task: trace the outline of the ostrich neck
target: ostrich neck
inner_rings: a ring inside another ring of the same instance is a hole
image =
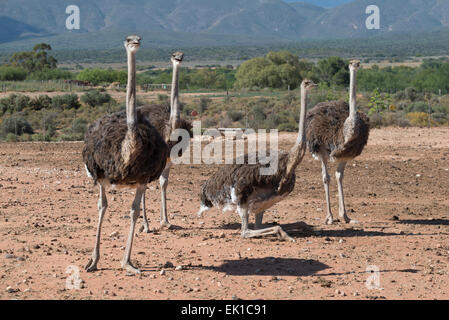
[[[306,147],[306,137],[305,122],[307,106],[307,90],[303,87],[301,87],[301,107],[299,125],[297,140],[292,148],[289,153],[288,159],[287,172],[287,176],[293,174],[299,164],[302,160],[304,156]]]
[[[135,53],[128,52],[128,79],[127,90],[126,103],[127,121],[128,131],[136,131],[137,125],[137,115],[136,108],[137,110],[136,91],[136,58]]]
[[[172,80],[171,101],[171,112],[170,119],[171,127],[172,131],[177,129],[177,124],[180,118],[179,99],[179,68],[180,66],[178,62],[173,62],[173,76]]]
[[[357,85],[356,74],[356,70],[352,69],[350,71],[350,104],[349,102],[350,112],[349,117],[354,119],[357,111],[356,106],[356,99],[357,99],[356,95]]]

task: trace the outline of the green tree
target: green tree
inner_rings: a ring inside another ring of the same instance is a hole
[[[279,52],[270,52],[264,57],[260,57],[249,60],[243,63],[238,69],[235,78],[236,78],[235,87],[240,88],[251,88],[255,87],[264,88],[281,88],[286,89],[289,87],[293,89],[297,88],[300,84],[303,78],[303,75],[308,75],[312,67],[305,61],[300,61],[297,56],[287,51],[281,51]]]
[[[52,50],[51,46],[45,43],[41,43],[34,46],[33,51],[18,52],[14,53],[10,61],[13,66],[20,67],[24,69],[29,72],[40,71],[44,69],[55,69],[57,66],[57,61],[54,57],[49,55],[48,52]]]

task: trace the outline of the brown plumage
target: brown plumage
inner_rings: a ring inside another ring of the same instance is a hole
[[[124,140],[128,130],[126,123],[126,112],[124,111],[105,116],[92,124],[86,133],[83,151],[83,160],[89,173],[96,184],[100,180],[104,180],[113,185],[129,185],[146,184],[158,178],[164,169],[169,152],[164,140],[155,127],[151,124],[146,115],[142,111],[138,110],[137,114],[138,124],[136,137],[138,147],[140,151],[136,153],[136,157],[125,163],[122,158],[122,141]]]
[[[182,140],[181,136],[177,141],[171,141],[171,136],[174,131],[180,129],[186,130],[191,138],[193,136],[191,123],[185,120],[180,118],[179,93],[179,72],[180,66],[184,57],[184,53],[180,52],[174,52],[171,59],[173,66],[173,73],[171,97],[170,105],[164,104],[153,104],[147,105],[139,109],[141,112],[149,117],[151,123],[157,130],[164,139],[169,149],[169,157],[173,147]],[[171,167],[171,163],[169,160],[160,177],[161,197],[161,217],[160,221],[161,227],[171,228],[168,218],[166,202],[166,191]],[[142,198],[143,216],[144,223],[140,231],[150,232],[149,224],[146,212],[145,197],[145,193]],[[182,154],[177,155],[182,157]]]
[[[360,155],[368,142],[370,128],[369,119],[365,114],[356,110],[356,73],[361,64],[355,60],[350,62],[350,73],[351,77],[350,92],[350,104],[343,101],[333,101],[320,103],[308,112],[306,123],[306,132],[308,149],[314,157],[321,161],[322,167],[322,177],[326,195],[327,209],[326,224],[333,224],[333,218],[330,203],[329,187],[330,177],[328,173],[327,166],[328,160],[334,161],[338,163],[336,174],[339,196],[339,215],[346,223],[355,222],[347,216],[345,207],[342,183],[347,162]]]
[[[137,109],[145,115],[149,117],[150,122],[156,129],[166,142],[170,151],[177,142],[170,141],[169,137],[171,132],[170,119],[170,106],[167,104],[149,104]],[[191,122],[181,118],[178,122],[178,129],[182,129],[189,132],[190,137],[193,137],[192,126]]]
[[[264,211],[283,199],[293,191],[296,179],[295,170],[304,157],[306,147],[305,132],[305,122],[307,91],[316,86],[310,80],[304,80],[301,86],[302,99],[300,120],[297,140],[290,152],[278,151],[278,164],[273,174],[269,175],[262,174],[261,169],[270,167],[271,160],[268,164],[249,164],[248,160],[250,156],[246,155],[242,164],[227,165],[221,168],[202,185],[200,194],[201,206],[199,216],[212,207],[220,208],[224,211],[233,209],[239,213],[242,221],[242,236],[246,238],[276,234],[283,239],[294,241],[279,226],[258,230],[248,230],[248,216],[254,213],[256,217],[256,229],[261,227]],[[256,159],[254,155],[250,158]]]
[[[360,120],[356,120],[360,133],[356,138],[345,144],[345,138],[342,129],[346,120],[349,116],[349,104],[343,101],[331,101],[318,104],[308,112],[306,120],[306,127],[307,145],[309,150],[312,154],[317,155],[323,152],[329,155],[332,160],[339,161],[346,159],[350,160],[360,155],[368,142],[369,134],[369,118],[363,112],[358,112],[358,116]]]
[[[208,180],[202,185],[200,196],[201,203],[209,207],[225,207],[231,199],[237,206],[243,206],[247,203],[250,196],[259,188],[267,188],[274,191],[269,195],[273,197],[277,196],[282,197],[287,195],[294,189],[296,176],[294,172],[288,179],[288,183],[284,184],[281,190],[278,190],[281,182],[287,171],[288,153],[280,150],[278,169],[274,175],[260,175],[260,168],[269,168],[269,165],[257,164],[248,164],[248,155],[245,156],[243,164],[226,165],[221,168]]]
[[[128,82],[126,98],[126,110],[110,115],[106,115],[92,124],[86,133],[83,154],[83,158],[88,175],[100,186],[100,194],[98,203],[99,217],[97,229],[95,246],[91,258],[85,268],[89,272],[96,271],[100,255],[100,243],[102,222],[108,205],[105,189],[109,185],[115,185],[136,188],[135,196],[130,212],[131,223],[122,265],[127,271],[140,274],[140,270],[132,265],[130,259],[136,222],[140,214],[140,203],[146,188],[146,184],[158,178],[164,170],[169,152],[167,145],[162,137],[142,112],[137,110],[136,103],[136,53],[140,47],[141,37],[134,35],[126,38],[125,43],[128,59]]]

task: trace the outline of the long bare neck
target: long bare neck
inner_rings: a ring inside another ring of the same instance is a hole
[[[307,107],[307,91],[305,87],[301,86],[301,107],[299,125],[298,134],[297,139],[294,145],[291,149],[288,156],[288,162],[287,166],[286,175],[288,177],[293,174],[297,167],[301,162],[304,156],[306,148],[306,137],[305,122]]]
[[[136,85],[136,58],[135,53],[128,52],[128,81],[127,88],[126,103],[127,121],[128,131],[136,131],[137,127],[137,116]]]
[[[172,80],[171,101],[171,108],[170,123],[172,131],[176,130],[177,128],[178,123],[180,119],[179,96],[179,72],[180,64],[174,60],[173,65],[173,76]]]
[[[357,96],[357,82],[356,75],[357,71],[351,67],[350,72],[350,103],[349,101],[350,107],[350,112],[349,116],[350,118],[354,118],[356,114],[357,110],[357,100],[356,102]]]

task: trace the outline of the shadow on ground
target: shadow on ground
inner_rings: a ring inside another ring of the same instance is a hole
[[[311,276],[318,272],[330,268],[327,265],[315,260],[310,260],[286,258],[281,258],[268,257],[264,258],[235,260],[227,260],[219,266],[203,266],[202,269],[210,270],[223,273],[234,276],[247,276],[251,275],[268,276]]]
[[[396,223],[398,223],[402,224],[421,225],[449,225],[449,220],[439,219],[433,219],[431,220],[401,220]]]

